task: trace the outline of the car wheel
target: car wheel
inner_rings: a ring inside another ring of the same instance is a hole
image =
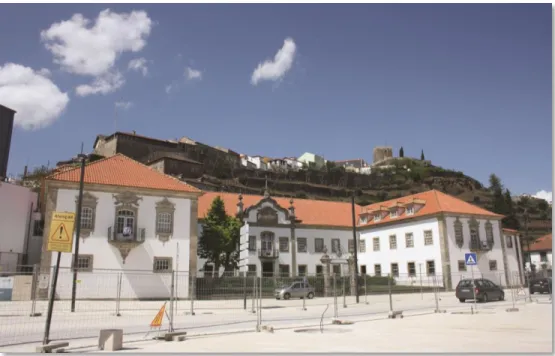
[[[489,299],[487,294],[484,294],[482,298],[482,302],[485,303],[486,303],[490,300]]]
[[[285,293],[283,297],[285,301],[286,300],[289,300],[290,298],[290,294],[289,293]]]
[[[501,293],[500,297],[499,298],[500,301],[504,301],[504,293]]]
[[[314,293],[310,292],[309,294],[308,292],[307,298],[309,299],[313,299],[314,297]]]
[[[466,299],[462,298],[459,298],[459,300],[461,303],[465,303]]]

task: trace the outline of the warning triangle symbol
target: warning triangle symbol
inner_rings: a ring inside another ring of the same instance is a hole
[[[476,262],[473,257],[472,255],[469,255],[467,259],[467,264],[475,264]]]

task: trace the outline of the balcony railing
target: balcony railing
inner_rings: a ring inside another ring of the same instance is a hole
[[[258,249],[258,254],[259,258],[272,258],[274,259],[279,257],[279,250],[275,249]]]
[[[118,233],[110,227],[108,229],[108,237],[109,241],[116,242],[134,242],[141,243],[145,241],[146,235],[146,228],[139,228],[137,232],[138,233],[130,233],[132,234],[126,236],[122,233]]]
[[[469,247],[470,251],[489,251],[492,249],[493,245],[492,241],[480,240],[470,240],[469,243]]]

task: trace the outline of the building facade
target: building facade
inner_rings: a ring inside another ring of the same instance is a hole
[[[80,298],[91,299],[113,298],[118,284],[125,292],[120,298],[127,299],[162,298],[168,296],[172,270],[196,270],[197,218],[198,198],[202,193],[195,188],[119,154],[114,156],[88,164],[85,169],[85,180],[81,214],[81,229],[79,237],[80,243],[77,265],[80,281],[77,292]],[[50,223],[53,212],[76,212],[78,203],[80,168],[74,168],[54,174],[46,180],[46,201],[44,241],[42,247],[41,271],[49,271],[55,264],[54,252],[47,251],[47,242],[50,235]],[[74,265],[74,254],[63,253],[61,259],[61,277],[67,280],[58,285],[57,292],[61,299],[71,298],[70,270]],[[182,297],[189,294],[189,278],[184,278],[179,283],[178,292]],[[74,240],[73,253],[76,245]]]
[[[552,234],[547,234],[537,239],[534,243],[529,246],[525,246],[526,261],[526,265],[528,270],[541,271],[546,271],[550,276],[552,269]],[[532,268],[530,265],[530,261],[533,266]]]
[[[11,272],[21,271],[24,267],[28,267],[32,269],[32,265],[40,261],[40,253],[42,238],[42,225],[41,214],[38,209],[38,194],[26,187],[5,182],[0,182],[0,272]]]
[[[14,121],[15,111],[0,104],[0,182],[4,180],[7,176],[8,163],[10,151],[13,128]]]

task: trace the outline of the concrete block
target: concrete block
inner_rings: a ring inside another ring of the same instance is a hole
[[[388,318],[392,319],[401,318],[402,320],[403,316],[403,312],[401,311],[390,311],[388,315]]]
[[[51,353],[56,350],[65,347],[69,346],[69,342],[61,342],[59,343],[54,343],[43,345],[36,347],[36,352],[39,353]]]
[[[117,351],[123,348],[123,329],[100,329],[99,341],[98,346],[100,350],[109,351]]]
[[[164,334],[164,338],[163,336],[164,341],[184,341],[187,333],[188,332],[171,332]]]
[[[517,312],[520,310],[517,308],[510,308],[506,309],[506,312]]]

